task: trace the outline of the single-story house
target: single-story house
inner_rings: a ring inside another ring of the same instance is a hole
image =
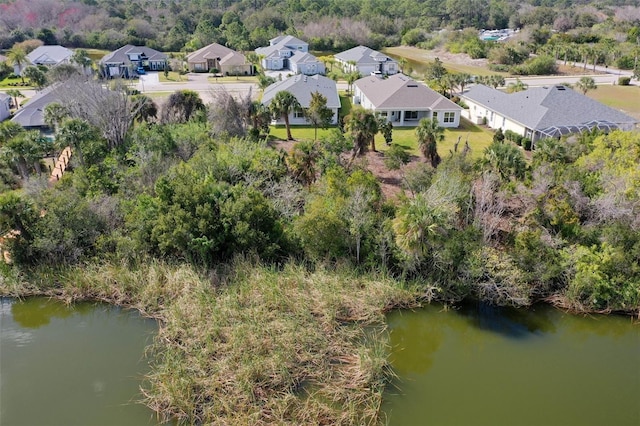
[[[307,74],[305,75],[325,74],[325,65],[314,56],[308,53],[308,43],[305,42],[293,36],[280,36],[270,40],[270,46],[258,48],[254,51],[261,57],[261,64],[265,70],[290,70],[294,73]]]
[[[10,108],[12,100],[10,96],[4,93],[0,93],[0,122],[5,120],[6,119],[10,116]]]
[[[267,87],[263,93],[262,104],[268,106],[278,92],[287,91],[293,94],[300,104],[302,108],[309,108],[312,93],[318,92],[327,98],[327,107],[333,111],[332,124],[337,124],[340,105],[340,99],[338,93],[336,81],[320,75],[308,76],[299,74],[273,84]],[[309,123],[305,117],[302,110],[292,111],[289,117],[289,123],[293,125],[305,125]],[[282,117],[276,117],[275,124],[284,124]]]
[[[129,78],[137,75],[138,68],[144,68],[144,70],[161,71],[167,67],[167,55],[154,49],[144,46],[126,45],[104,56],[99,62],[99,64],[103,77],[118,77]]]
[[[530,139],[534,142],[539,139],[547,137],[558,138],[563,135],[577,133],[595,128],[607,131],[614,129],[631,130],[637,125],[638,120],[562,85],[546,87],[536,87],[510,94],[482,85],[476,85],[461,96],[468,106],[470,119],[477,123],[485,123],[490,127],[495,129],[510,130]]]
[[[73,51],[60,45],[44,45],[36,48],[27,55],[27,59],[34,65],[42,65],[50,67],[62,64],[67,64],[71,62],[71,58],[73,54]]]
[[[454,128],[459,126],[462,108],[442,95],[434,91],[422,83],[417,82],[409,77],[399,73],[385,79],[375,75],[370,75],[356,81],[353,99],[353,104],[360,104],[363,108],[374,111],[378,116],[384,117],[395,126],[417,126],[422,118],[436,118],[442,127]]]
[[[377,51],[365,46],[358,46],[334,55],[336,62],[340,64],[345,72],[357,71],[364,76],[372,74],[392,75],[399,72],[399,67],[397,61]]]
[[[31,130],[48,128],[44,120],[44,110],[47,105],[56,102],[61,102],[58,95],[52,86],[50,86],[29,99],[27,103],[15,113],[11,121],[16,122],[26,129]]]
[[[247,61],[246,56],[225,46],[216,43],[212,43],[186,56],[187,65],[190,71],[195,72],[208,72],[215,69],[220,73],[224,75],[253,75],[253,65]]]

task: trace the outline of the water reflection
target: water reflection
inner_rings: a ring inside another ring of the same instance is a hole
[[[23,327],[36,329],[49,324],[52,318],[66,318],[72,315],[73,311],[59,302],[44,298],[30,298],[25,300],[11,303],[11,312],[14,321]]]
[[[573,316],[543,305],[526,310],[498,308],[478,303],[470,303],[455,309],[445,309],[438,305],[430,305],[414,312],[394,312],[388,315],[392,352],[390,359],[397,377],[385,394],[382,408],[388,419],[388,425],[550,425],[595,425],[610,424],[636,426],[640,424],[637,396],[640,391],[640,325],[634,325],[630,319],[612,316]]]
[[[552,310],[548,309],[537,309],[534,306],[529,309],[518,309],[506,307],[499,307],[480,302],[470,302],[463,305],[456,311],[462,316],[467,318],[472,325],[480,329],[500,334],[508,338],[519,339],[529,338],[537,335],[556,332],[556,327],[553,322],[551,316]]]

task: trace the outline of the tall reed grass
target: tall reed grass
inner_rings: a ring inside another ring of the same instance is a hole
[[[175,419],[186,424],[344,424],[382,424],[379,411],[385,385],[392,374],[387,361],[388,338],[385,328],[385,310],[414,299],[416,293],[404,289],[397,281],[381,276],[357,274],[349,268],[332,271],[320,268],[312,271],[293,263],[277,268],[246,260],[238,260],[215,271],[203,273],[187,265],[173,265],[155,261],[133,268],[118,264],[90,265],[59,270],[41,269],[26,275],[6,276],[0,283],[0,293],[17,295],[42,294],[60,297],[70,302],[83,299],[101,300],[135,308],[160,320],[160,328],[151,351],[152,370],[144,384],[145,403],[158,412],[161,420]]]

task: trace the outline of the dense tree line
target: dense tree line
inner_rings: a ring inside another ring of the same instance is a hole
[[[570,1],[533,1],[525,3],[508,0],[448,0],[444,2],[429,0],[324,0],[318,1],[296,0],[283,1],[259,0],[143,1],[118,2],[110,0],[88,0],[73,2],[58,0],[15,0],[0,2],[0,48],[10,48],[14,43],[35,37],[49,44],[59,43],[69,47],[86,47],[114,49],[127,43],[144,44],[165,51],[194,50],[212,42],[218,42],[240,50],[247,50],[267,44],[269,39],[282,33],[298,35],[309,41],[314,49],[337,51],[363,44],[376,48],[389,45],[414,44],[431,40],[433,31],[442,29],[527,27],[537,31],[547,28],[562,32],[599,25],[620,28],[637,23],[640,18],[637,2],[624,0],[594,3]]]
[[[379,124],[356,107],[345,120],[346,134],[337,129],[319,141],[298,141],[289,155],[270,146],[254,118],[257,111],[250,103],[222,94],[202,112],[195,93],[176,94],[165,104],[179,120],[140,115],[141,107],[153,102],[138,95],[124,104],[130,112],[117,127],[126,127],[123,139],[106,130],[90,116],[124,102],[116,87],[109,96],[88,85],[76,85],[76,104],[49,108],[46,115],[57,133],[59,143],[73,145],[72,173],[50,188],[38,178],[41,153],[32,151],[36,135],[4,122],[0,128],[1,157],[3,173],[4,192],[0,196],[0,225],[15,264],[22,267],[104,261],[139,263],[154,258],[186,262],[208,269],[239,254],[251,254],[276,264],[293,257],[311,263],[345,263],[357,268],[380,270],[400,279],[414,280],[429,288],[437,288],[439,297],[450,301],[475,296],[495,303],[523,306],[546,297],[574,309],[635,311],[640,304],[640,178],[637,167],[640,156],[640,139],[637,132],[594,133],[563,140],[538,140],[531,163],[525,160],[522,150],[499,133],[477,162],[469,159],[468,148],[441,158],[437,151],[442,129],[425,119],[415,131],[424,159],[409,167],[401,149],[388,150],[389,167],[401,170],[407,194],[393,203],[382,195],[379,182],[359,158],[368,148]],[[219,112],[220,104],[230,106],[244,120],[236,125]]]

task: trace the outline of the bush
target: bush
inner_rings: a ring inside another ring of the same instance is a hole
[[[616,60],[616,67],[622,69],[626,70],[630,70],[633,69],[634,65],[634,57],[630,55],[624,55],[626,56],[622,56]]]
[[[523,137],[521,141],[522,145],[526,151],[530,151],[532,146],[532,142],[531,139]]]
[[[625,76],[623,77],[619,77],[618,82],[619,85],[624,86],[628,86],[630,85],[631,77]]]
[[[518,134],[510,130],[505,130],[504,133],[505,139],[512,142],[515,142],[517,137],[519,136]]]

